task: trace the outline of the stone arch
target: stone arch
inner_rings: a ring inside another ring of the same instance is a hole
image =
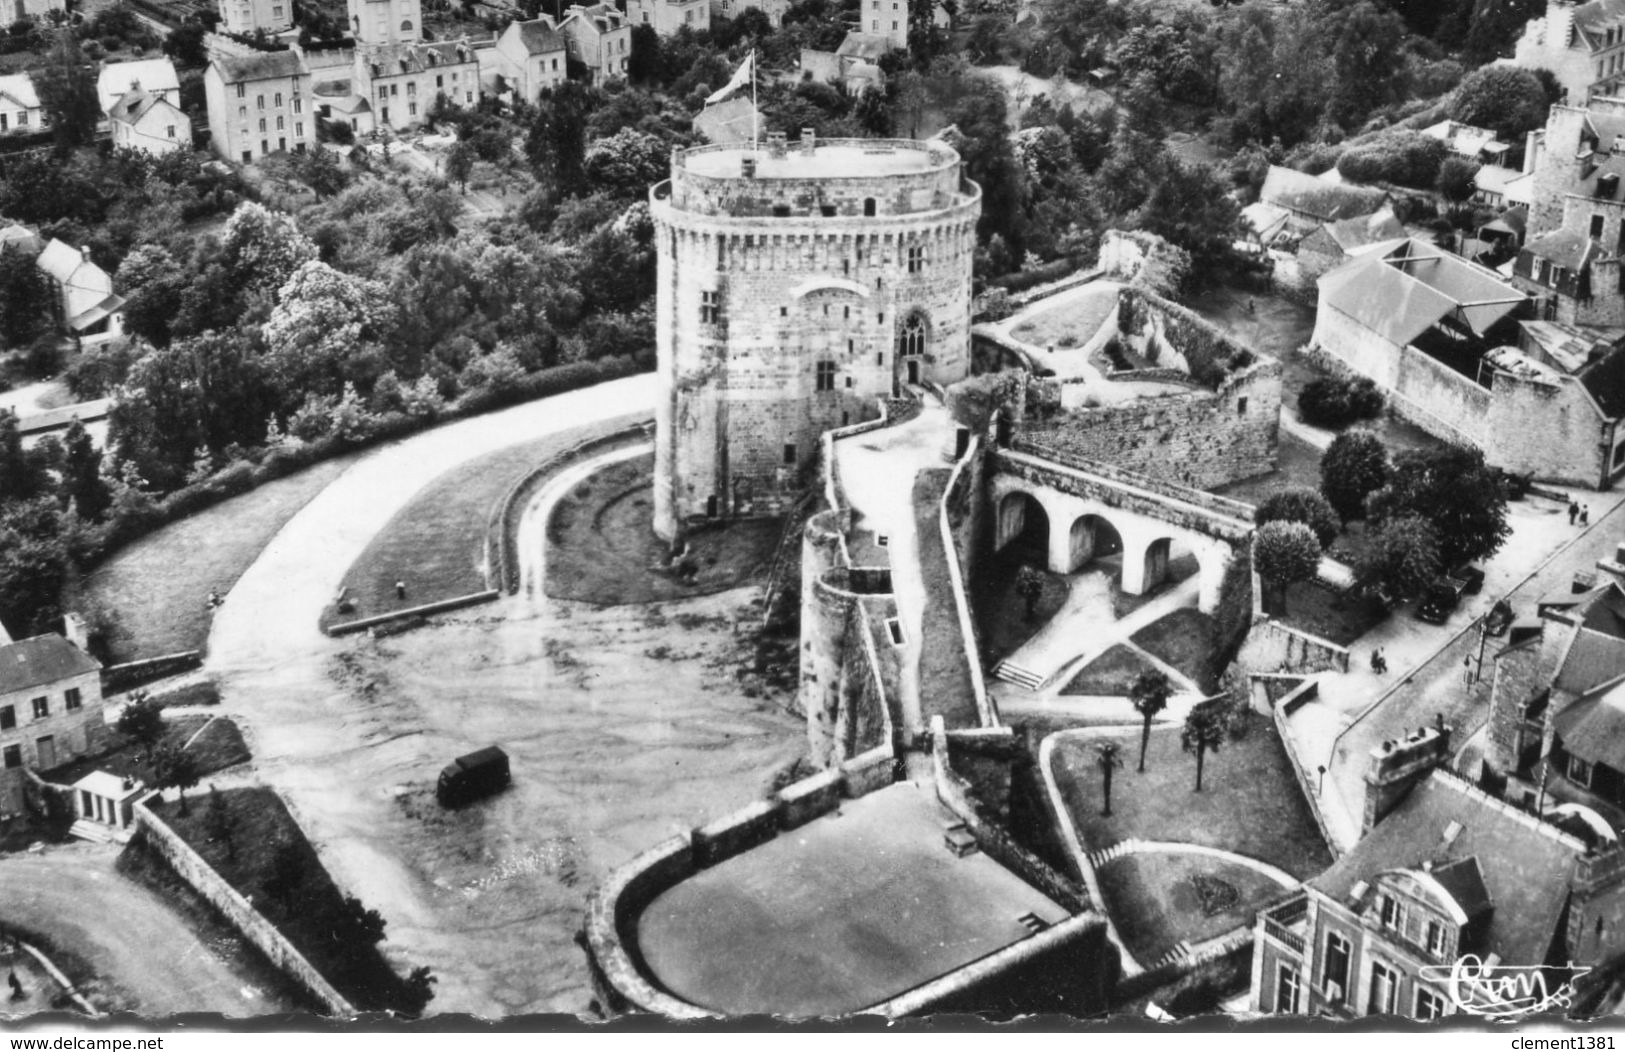
[[[1120,554],[1124,547],[1122,534],[1110,520],[1098,514],[1087,513],[1074,518],[1069,531],[1069,544],[1064,565],[1064,572],[1071,573],[1096,560]]]
[[[995,550],[1002,550],[1013,544],[1032,549],[1038,562],[1047,564],[1050,530],[1050,517],[1037,497],[1023,490],[1013,490],[999,501],[996,527]]]

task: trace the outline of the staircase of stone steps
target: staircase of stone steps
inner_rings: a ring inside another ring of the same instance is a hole
[[[1037,691],[1045,683],[1045,677],[1013,663],[1008,660],[1000,661],[994,672],[995,678],[1017,685],[1029,691]]]
[[[72,837],[96,843],[127,843],[131,836],[131,831],[117,829],[86,819],[80,819],[71,826],[69,832]]]

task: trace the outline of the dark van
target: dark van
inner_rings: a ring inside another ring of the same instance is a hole
[[[495,746],[490,746],[457,758],[442,770],[437,784],[437,798],[443,806],[456,807],[495,793],[509,785],[511,781],[509,759],[501,749]]]

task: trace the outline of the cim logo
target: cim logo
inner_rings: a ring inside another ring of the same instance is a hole
[[[1514,1018],[1567,1008],[1573,1001],[1575,983],[1592,969],[1584,967],[1546,968],[1535,966],[1488,965],[1476,955],[1466,955],[1450,966],[1424,966],[1419,970],[1423,979],[1446,985],[1452,1002],[1460,1012],[1492,1018]]]

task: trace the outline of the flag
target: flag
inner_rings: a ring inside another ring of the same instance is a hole
[[[709,105],[720,101],[750,81],[754,74],[754,52],[751,52],[727,84],[707,97],[705,103]]]

